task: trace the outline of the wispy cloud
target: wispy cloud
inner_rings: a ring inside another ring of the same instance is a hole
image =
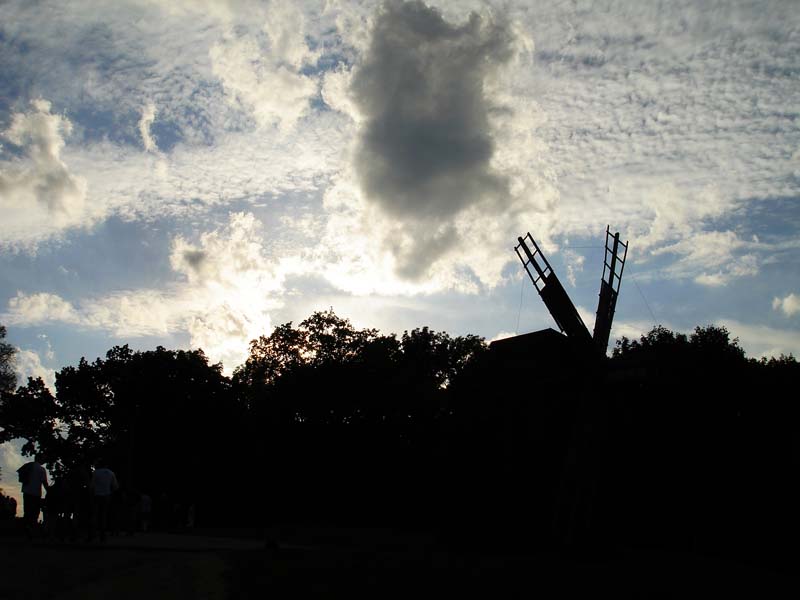
[[[151,132],[151,128],[156,116],[156,107],[154,103],[148,102],[142,109],[142,114],[138,125],[143,145],[146,151],[151,152],[156,152],[158,149],[156,140]]]
[[[758,271],[758,260],[754,254],[743,252],[751,245],[743,241],[732,231],[712,231],[708,232],[698,232],[673,244],[663,246],[651,252],[655,256],[669,254],[679,257],[663,271],[670,276],[682,278],[693,277],[694,281],[699,284],[714,287],[724,286],[736,278],[755,275]]]

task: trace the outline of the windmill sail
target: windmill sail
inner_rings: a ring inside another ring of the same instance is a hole
[[[527,233],[525,237],[519,237],[515,250],[531,280],[555,321],[561,331],[570,338],[589,345],[593,342],[590,334],[573,303],[542,252],[531,235]],[[527,239],[534,250],[530,250]]]
[[[609,338],[618,295],[627,254],[628,244],[620,241],[619,232],[611,235],[609,226],[607,227],[605,245],[604,269],[602,274],[598,305],[593,336],[594,343],[598,351],[605,355]]]

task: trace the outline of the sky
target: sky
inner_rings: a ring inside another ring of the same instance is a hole
[[[125,343],[136,349],[200,347],[229,373],[246,359],[248,340],[329,307],[359,327],[375,327],[386,333],[426,326],[455,335],[476,334],[491,339],[556,326],[526,276],[513,249],[518,235],[533,234],[591,330],[603,264],[605,226],[630,243],[611,339],[636,336],[659,324],[687,333],[698,325],[725,325],[751,357],[800,353],[800,13],[795,1],[440,1],[421,2],[200,0],[8,1],[0,4],[0,320],[16,348],[19,379],[40,375],[52,388],[56,370]],[[3,489],[18,488],[11,471],[22,462],[16,444],[0,446]]]

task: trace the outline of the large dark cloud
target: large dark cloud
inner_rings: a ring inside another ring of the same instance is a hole
[[[506,195],[507,181],[490,166],[494,145],[490,130],[489,116],[494,107],[483,91],[487,75],[510,60],[512,56],[513,36],[507,25],[473,14],[462,25],[447,23],[439,11],[420,2],[386,3],[376,17],[369,48],[363,63],[354,76],[351,90],[354,100],[365,119],[356,154],[356,169],[362,190],[369,201],[378,205],[385,214],[402,222],[424,227],[425,222],[438,228],[466,208],[480,202],[496,200]],[[431,240],[429,230],[426,245],[437,247],[440,255],[448,245]],[[406,275],[414,275],[413,265],[403,265]],[[446,237],[453,238],[451,230]]]

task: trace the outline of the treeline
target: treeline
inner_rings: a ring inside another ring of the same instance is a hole
[[[161,494],[195,507],[197,524],[248,524],[314,522],[435,528],[470,536],[503,534],[509,538],[548,539],[567,513],[567,530],[622,542],[709,547],[761,542],[779,546],[790,532],[798,533],[796,479],[800,458],[796,390],[800,372],[794,357],[750,360],[724,327],[700,327],[688,336],[657,327],[637,340],[619,339],[611,359],[589,364],[562,344],[539,348],[539,359],[519,361],[492,349],[478,336],[455,337],[426,328],[386,335],[372,329],[358,329],[331,311],[315,313],[298,325],[288,323],[251,342],[248,360],[229,378],[200,351],[133,351],[127,346],[113,348],[103,357],[58,371],[54,396],[38,378],[14,390],[7,385],[0,402],[0,441],[23,439],[23,453],[43,452],[56,476],[102,457],[109,460],[124,485],[158,498]]]
[[[800,466],[800,401],[796,393],[800,379],[800,366],[793,356],[749,359],[724,327],[697,328],[689,337],[658,326],[638,340],[621,339],[615,348],[612,368],[637,375],[607,389],[609,424],[604,487],[598,520],[630,539],[668,541],[672,546],[707,548],[723,553],[736,553],[757,560],[795,560],[798,553],[794,541],[800,533],[800,491],[795,474]]]
[[[48,467],[57,477],[101,458],[109,460],[122,482],[157,499],[163,493],[181,504],[195,503],[198,523],[254,523],[272,519],[335,520],[343,518],[390,519],[385,505],[405,494],[403,474],[416,481],[417,469],[444,440],[437,429],[447,426],[449,387],[488,348],[477,336],[454,337],[425,328],[385,336],[374,329],[357,329],[331,311],[316,313],[296,326],[290,322],[251,342],[248,360],[228,379],[219,364],[210,364],[202,351],[172,351],[161,347],[140,353],[125,346],[112,348],[105,357],[59,370],[53,395],[41,379],[31,379],[12,393],[6,390],[0,403],[0,441],[23,439],[23,454],[44,453]],[[361,488],[366,495],[349,493]]]

